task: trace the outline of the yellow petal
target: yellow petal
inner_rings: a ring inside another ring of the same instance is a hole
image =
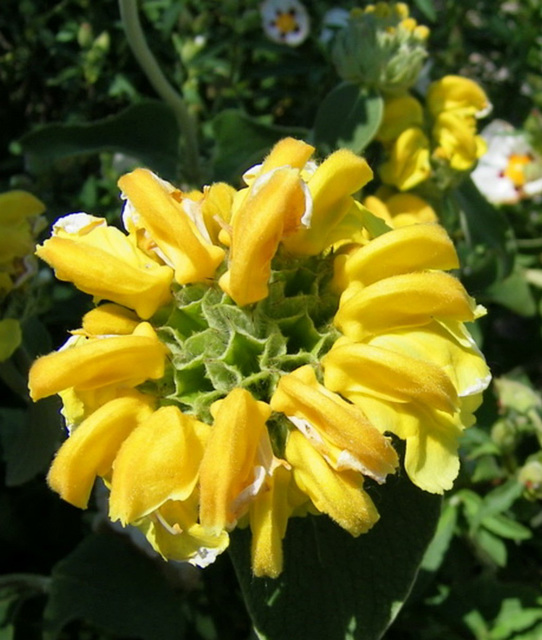
[[[383,437],[357,408],[318,383],[312,367],[307,365],[281,378],[271,401],[272,409],[283,413],[291,418],[298,418],[308,423],[305,429],[310,435],[314,429],[317,433],[311,436],[314,445],[321,449],[323,454],[334,458],[333,451],[326,447],[325,440],[344,452],[343,457],[350,461],[350,467],[370,476],[379,482],[383,482],[387,474],[394,473],[398,461],[396,453],[389,440]]]
[[[310,498],[319,511],[328,515],[344,529],[352,535],[357,536],[368,531],[379,518],[378,512],[370,498],[363,490],[363,477],[359,474],[352,472],[339,472],[332,470],[322,457],[312,446],[306,438],[298,431],[292,431],[289,435],[286,447],[286,458],[292,466],[295,481],[299,486]]]
[[[167,406],[159,409],[136,429],[130,435],[124,442],[114,462],[110,501],[110,517],[113,521],[118,520],[125,525],[141,518],[156,510],[168,500],[184,501],[193,493],[197,481],[199,464],[203,455],[203,444],[199,439],[194,427],[195,417],[185,415],[175,406]]]
[[[310,158],[315,150],[315,148],[302,141],[289,137],[283,139],[276,143],[269,154],[264,161],[258,175],[262,175],[277,168],[288,166],[293,168],[302,169]]]
[[[79,426],[63,444],[56,455],[48,475],[49,484],[63,499],[77,507],[86,508],[96,476],[105,476],[109,474],[115,457],[123,441],[153,411],[149,403],[136,398],[120,398],[111,401],[96,411]]]
[[[13,190],[0,194],[0,220],[3,230],[8,226],[17,224],[25,220],[30,217],[38,216],[45,211],[45,205],[40,200],[30,193],[22,190]]]
[[[444,112],[439,114],[434,125],[432,135],[437,144],[435,151],[435,156],[446,160],[452,168],[458,171],[467,171],[472,167],[478,158],[479,148],[475,122],[473,117],[466,118],[454,112]]]
[[[260,577],[265,576],[275,578],[281,573],[283,564],[282,541],[286,532],[287,521],[291,513],[291,509],[288,503],[288,490],[291,479],[291,472],[283,466],[279,466],[271,478],[269,489],[255,499],[250,508],[250,525],[252,533],[252,569],[255,576]]]
[[[402,191],[410,189],[424,181],[430,176],[431,170],[429,159],[429,141],[421,129],[414,127],[402,132],[395,142],[390,152],[390,157],[380,168],[379,172],[383,182],[395,186]]]
[[[99,306],[84,315],[82,321],[82,327],[81,334],[91,336],[120,335],[127,335],[132,333],[136,328],[140,321],[136,314],[127,308],[111,303],[107,303]],[[72,332],[76,334],[80,332]]]
[[[461,415],[457,413],[453,415],[417,403],[405,404],[386,402],[374,397],[358,394],[349,394],[349,398],[361,408],[381,431],[394,433],[400,438],[406,441],[405,469],[412,482],[424,490],[433,493],[440,493],[451,488],[459,470],[458,440],[463,428]]]
[[[438,222],[437,214],[427,201],[412,193],[398,193],[386,199],[386,206],[392,218],[392,227],[399,227],[419,223],[434,223]]]
[[[458,399],[457,392],[452,382],[444,370],[431,362],[402,354],[390,349],[360,343],[344,342],[338,346],[334,346],[321,361],[324,368],[324,383],[327,388],[347,396],[349,391],[364,393],[395,402],[409,402],[418,401],[451,414],[458,409]]]
[[[486,94],[478,84],[470,79],[454,75],[448,75],[439,80],[434,82],[429,86],[427,96],[427,105],[432,115],[435,116],[445,111],[452,111],[464,116],[474,116],[481,117],[490,111],[491,105]]]
[[[134,387],[148,379],[157,379],[163,377],[167,348],[158,339],[148,323],[141,323],[132,335],[85,340],[74,347],[46,355],[35,361],[29,373],[29,386],[32,398],[36,400],[49,396],[71,387],[84,390],[116,384]]]
[[[259,442],[265,429],[265,424],[271,412],[269,405],[255,400],[249,392],[237,387],[213,409],[215,418],[212,431],[205,450],[200,470],[200,522],[209,532],[214,533],[234,525],[240,515],[237,511],[236,499],[254,480],[254,469],[256,465],[256,454]]]
[[[373,173],[365,160],[347,149],[341,149],[331,154],[317,169],[313,175],[308,181],[308,187],[312,197],[312,214],[309,228],[300,230],[290,238],[285,239],[284,244],[291,253],[314,255],[323,251],[334,241],[338,240],[337,236],[330,237],[352,206],[353,200],[351,196],[373,178]]]
[[[268,294],[268,283],[271,272],[271,261],[285,232],[296,228],[300,223],[306,207],[305,194],[298,170],[285,168],[279,169],[270,174],[265,174],[252,185],[250,194],[233,220],[233,232],[228,271],[220,278],[219,285],[238,305],[243,306],[265,298]]]
[[[481,353],[471,337],[467,333],[468,339],[459,341],[451,332],[439,323],[435,322],[424,327],[412,328],[406,331],[401,331],[380,335],[370,340],[370,344],[424,361],[433,363],[444,371],[453,384],[459,397],[464,397],[479,393],[487,387],[491,377],[489,369]]]
[[[359,342],[368,336],[400,328],[426,325],[435,318],[464,321],[472,321],[475,317],[475,304],[457,279],[445,273],[428,271],[391,276],[363,288],[352,284],[344,291],[334,323],[348,338]]]
[[[213,244],[204,225],[203,218],[193,221],[190,217],[192,203],[189,199],[178,201],[164,183],[151,172],[145,169],[138,169],[120,178],[118,184],[139,215],[141,224],[175,270],[175,280],[180,284],[202,281],[213,276],[216,269],[223,259],[224,255],[223,249]]]
[[[229,536],[224,530],[215,535],[209,534],[197,521],[198,512],[196,499],[188,502],[169,501],[162,506],[159,511],[141,520],[136,526],[143,532],[154,549],[166,559],[184,562],[203,568],[211,564],[229,545]]]
[[[109,300],[135,310],[141,318],[146,319],[155,313],[158,308],[168,303],[171,298],[170,287],[173,273],[169,267],[161,265],[151,259],[131,243],[128,237],[117,229],[103,224],[87,225],[80,230],[66,231],[59,229],[53,237],[47,240],[36,251],[37,255],[54,268],[56,277],[61,280],[73,282],[77,288],[101,300]],[[69,222],[75,216],[69,216],[64,220],[70,230]]]
[[[366,286],[392,276],[427,269],[441,269],[445,270],[457,268],[459,263],[453,243],[444,229],[438,225],[420,224],[393,230],[375,238],[366,245],[351,253],[342,265],[342,274],[335,280],[345,286],[347,282],[358,281]]]
[[[0,363],[10,358],[22,342],[22,333],[20,324],[18,320],[10,318],[5,318],[0,321]]]
[[[401,96],[386,99],[383,118],[376,138],[383,143],[388,143],[398,138],[403,131],[409,128],[422,126],[424,119],[422,106],[419,101],[410,95],[406,94]]]

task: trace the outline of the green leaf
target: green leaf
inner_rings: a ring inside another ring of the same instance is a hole
[[[514,266],[515,250],[515,242],[512,228],[503,212],[490,205],[477,189],[471,179],[464,181],[453,195],[455,202],[458,206],[461,225],[466,240],[458,245],[458,251],[460,255],[463,269],[462,278],[468,289],[472,291],[484,289],[495,282],[503,280],[511,273]]]
[[[476,532],[472,539],[478,551],[484,558],[500,567],[505,567],[507,560],[507,551],[505,543],[498,537],[491,533],[486,529],[480,528]]]
[[[519,523],[501,514],[493,516],[487,517],[482,520],[481,525],[499,537],[519,541],[529,539],[532,537],[532,533],[530,529]]]
[[[414,3],[418,9],[422,12],[427,19],[432,22],[435,22],[437,18],[436,10],[434,4],[434,0],[414,0]]]
[[[173,112],[163,102],[147,100],[130,106],[120,113],[92,123],[78,124],[53,124],[42,127],[23,136],[19,142],[31,166],[38,170],[56,160],[86,154],[105,152],[119,152],[136,158],[144,165],[167,179],[177,179],[178,161],[179,130]]]
[[[26,410],[4,408],[0,409],[0,436],[2,444],[4,460],[6,464],[6,477],[5,481],[7,486],[18,486],[30,480],[38,474],[46,471],[61,440],[62,432],[58,398],[55,396],[30,404]]]
[[[220,113],[213,121],[213,129],[216,144],[213,162],[213,179],[217,181],[227,181],[233,184],[237,183],[245,171],[255,164],[260,163],[276,142],[285,137],[290,136],[300,139],[306,139],[309,133],[306,129],[290,127],[284,127],[267,124],[250,117],[242,112],[234,109],[229,109]]]
[[[490,492],[485,496],[470,525],[475,528],[481,524],[484,519],[507,511],[522,494],[524,488],[522,484],[518,482],[515,476]]]
[[[535,315],[537,311],[537,305],[534,297],[526,277],[526,270],[519,265],[516,264],[511,274],[503,280],[493,283],[485,292],[491,301],[495,302],[511,310],[519,315],[526,317],[531,317]]]
[[[443,509],[438,524],[435,534],[424,555],[421,568],[426,571],[435,572],[441,565],[445,555],[452,540],[457,520],[457,510],[456,505],[448,502]]]
[[[180,612],[181,604],[156,564],[116,535],[94,535],[87,538],[70,554],[53,568],[50,596],[44,612],[46,630],[43,640],[54,640],[59,637],[64,626],[74,620],[83,619],[118,636],[149,640],[181,640],[184,636],[184,620]]]
[[[236,530],[231,537],[230,551],[248,609],[260,638],[271,640],[283,640],[287,638],[325,638],[329,640],[375,640],[381,637],[407,598],[425,550],[433,535],[440,508],[440,498],[423,492],[404,478],[390,478],[385,485],[369,489],[382,518],[369,533],[354,539],[326,516],[290,519],[284,542],[284,571],[277,579],[255,578],[250,569],[250,534],[248,530]]]
[[[356,153],[361,153],[373,139],[380,126],[383,114],[383,99],[379,94],[360,85],[344,82],[334,88],[323,100],[316,115],[314,130],[314,138],[317,148],[325,155],[339,148],[345,147]]]

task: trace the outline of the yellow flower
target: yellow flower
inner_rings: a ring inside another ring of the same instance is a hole
[[[22,333],[20,324],[18,320],[10,318],[5,318],[0,321],[0,362],[7,361],[20,345],[22,341]]]
[[[37,400],[70,388],[88,390],[115,385],[133,388],[148,379],[157,379],[163,377],[167,348],[157,337],[152,327],[147,323],[140,323],[131,335],[92,339],[77,338],[75,345],[39,358],[33,365],[29,374],[29,385],[32,398]]]
[[[485,117],[491,110],[492,106],[486,94],[478,84],[470,79],[455,75],[449,75],[430,84],[427,95],[427,105],[432,115],[436,117],[443,112],[453,112],[457,115],[466,116]]]
[[[73,214],[57,221],[53,229],[53,237],[47,240],[35,252],[53,267],[57,278],[74,283],[78,289],[92,295],[98,300],[108,300],[134,309],[142,319],[148,319],[162,306],[171,300],[170,286],[173,274],[170,268],[157,262],[141,251],[118,229],[108,226],[104,220],[83,214]]]
[[[48,483],[66,501],[81,508],[86,507],[96,476],[105,477],[109,476],[115,458],[123,442],[134,429],[146,418],[152,414],[152,406],[142,398],[115,398],[98,409],[76,428],[64,443],[56,455],[48,475]]]
[[[248,391],[240,388],[232,390],[225,399],[215,404],[213,409],[214,417],[213,429],[202,460],[200,471],[200,520],[205,529],[215,534],[224,529],[231,530],[241,515],[247,512],[249,502],[260,491],[266,470],[258,456],[258,452],[262,438],[268,437],[265,424],[271,413],[271,408],[266,403],[255,400]]]
[[[209,434],[209,426],[199,422],[194,417],[185,415],[176,406],[164,406],[155,411],[126,438],[115,458],[111,483],[110,516],[113,521],[118,520],[124,525],[134,522],[156,511],[169,500],[183,502],[191,496],[198,480],[198,471],[203,453],[203,445]]]
[[[433,130],[432,134],[437,146],[433,153],[436,158],[445,159],[451,168],[457,171],[466,171],[473,167],[475,163],[486,151],[486,146],[484,140],[476,134],[476,125],[473,117],[466,117],[453,112],[443,112],[438,115]]]
[[[30,255],[34,252],[35,236],[43,227],[44,219],[40,216],[45,210],[45,205],[33,195],[24,191],[14,190],[0,194],[0,224],[2,231],[0,238],[0,292],[7,293],[20,284],[36,269],[29,261]]]
[[[357,408],[346,402],[339,396],[318,383],[313,369],[308,365],[282,377],[271,400],[271,406],[274,410],[284,413],[289,419],[309,440],[314,448],[320,452],[335,470],[351,469],[367,475],[379,482],[384,482],[387,475],[394,472],[397,465],[397,455],[390,442],[382,436]]]
[[[484,313],[447,270],[459,267],[453,242],[437,224],[409,224],[372,237],[362,224],[375,220],[353,196],[373,175],[365,161],[346,150],[339,150],[319,164],[310,160],[314,147],[288,137],[276,144],[266,159],[243,176],[247,187],[237,191],[221,183],[185,194],[145,170],[136,170],[119,181],[128,199],[123,216],[128,235],[84,213],[62,219],[39,251],[63,278],[105,302],[85,315],[81,326],[59,351],[39,358],[31,369],[29,383],[33,399],[60,394],[69,435],[50,468],[49,483],[70,503],[85,508],[96,477],[101,477],[109,491],[109,517],[125,526],[137,526],[161,556],[205,567],[229,546],[229,532],[239,526],[249,526],[254,575],[277,577],[283,569],[283,545],[289,518],[325,514],[355,537],[369,530],[379,520],[378,509],[364,489],[365,477],[382,485],[400,464],[388,432],[406,441],[405,468],[413,483],[436,494],[450,487],[458,471],[458,436],[471,423],[490,374],[464,324]],[[409,127],[398,136],[388,169],[401,189],[422,180],[428,171],[429,144],[420,129]],[[388,192],[379,191],[373,200],[393,223],[401,214],[419,221],[430,215],[428,203],[413,195]],[[402,4],[391,17],[409,21]],[[402,31],[417,29],[407,21]]]
[[[412,193],[396,193],[387,197],[380,197],[380,191],[376,194],[368,197],[364,200],[364,204],[373,214],[383,218],[387,225],[391,228],[398,228],[404,226],[420,223],[437,222],[437,216],[434,210],[429,203],[422,198]]]
[[[119,185],[127,199],[129,211],[124,213],[125,224],[130,231],[130,221],[136,229],[140,228],[152,238],[152,244],[161,258],[175,270],[175,280],[180,284],[202,281],[213,276],[216,269],[223,259],[225,250],[213,244],[202,215],[189,199],[171,185],[159,179],[150,171],[143,169],[138,169],[120,178]]]
[[[378,140],[384,143],[390,143],[397,139],[404,130],[417,127],[421,128],[424,122],[423,108],[420,102],[412,96],[408,94],[398,96],[386,99],[383,117],[377,136]]]
[[[380,168],[380,175],[384,183],[396,186],[401,191],[411,189],[427,179],[430,175],[431,169],[429,160],[430,154],[429,142],[422,130],[416,127],[411,127],[401,133],[392,146],[388,160]]]

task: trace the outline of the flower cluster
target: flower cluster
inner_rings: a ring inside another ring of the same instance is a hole
[[[366,162],[348,150],[338,150],[319,164],[311,160],[314,147],[290,138],[278,142],[264,161],[244,174],[247,187],[237,190],[221,182],[186,194],[142,168],[119,179],[125,202],[123,217],[126,233],[82,212],[60,219],[37,253],[55,269],[58,278],[70,281],[102,303],[90,311],[62,349],[37,359],[29,375],[33,399],[60,393],[69,434],[56,456],[48,476],[51,487],[72,504],[85,509],[97,476],[109,487],[109,518],[141,528],[154,548],[165,557],[205,566],[228,546],[230,532],[237,526],[249,526],[252,534],[252,564],[255,575],[277,576],[282,571],[282,543],[290,517],[324,513],[355,537],[369,530],[380,517],[370,495],[372,482],[383,483],[400,465],[390,434],[406,441],[405,468],[412,481],[424,490],[440,493],[451,487],[458,470],[458,437],[473,417],[489,378],[488,368],[464,325],[483,313],[448,270],[458,267],[456,252],[444,229],[433,223],[404,226],[356,243],[368,211],[353,197],[373,176]]]
[[[352,10],[347,25],[337,33],[331,54],[339,76],[349,82],[359,83],[390,95],[404,92],[415,84],[427,54],[426,43],[429,32],[427,27],[417,24],[416,20],[410,16],[408,6],[404,3],[394,3],[380,2],[361,9]]]
[[[477,119],[486,115],[492,108],[485,93],[473,80],[451,75],[429,84],[424,107],[418,99],[408,93],[386,99],[383,119],[377,138],[384,146],[387,156],[379,171],[382,181],[403,191],[412,189],[430,178],[434,179],[441,188],[447,187],[457,179],[457,175],[472,169],[477,161],[486,151],[486,145],[482,137],[477,134]]]
[[[45,210],[45,205],[33,195],[25,191],[14,190],[0,194],[0,223],[2,231],[0,238],[0,303],[1,307],[0,332],[0,362],[9,358],[21,342],[21,332],[19,320],[15,317],[21,316],[20,309],[11,309],[10,306],[17,307],[19,301],[15,300],[14,292],[22,286],[36,271],[36,261],[33,255],[36,237],[46,224],[42,214]]]
[[[304,5],[298,0],[265,0],[261,3],[260,10],[263,30],[270,39],[281,44],[284,44],[295,47],[303,43],[309,34],[310,30],[310,19],[307,11]]]

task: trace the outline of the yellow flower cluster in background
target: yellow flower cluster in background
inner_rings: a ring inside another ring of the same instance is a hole
[[[355,537],[367,531],[379,520],[378,510],[366,489],[367,482],[384,483],[400,464],[390,433],[406,441],[405,469],[412,481],[426,491],[440,493],[451,487],[458,470],[458,437],[473,420],[490,372],[465,326],[483,313],[455,277],[445,272],[458,267],[456,252],[445,231],[433,222],[404,226],[358,242],[368,210],[353,197],[373,176],[366,161],[347,150],[338,150],[319,164],[312,160],[313,146],[290,138],[280,141],[263,162],[245,173],[246,187],[237,190],[221,182],[187,194],[141,168],[120,179],[124,199],[124,233],[92,215],[76,214],[60,219],[37,253],[53,267],[57,276],[93,296],[97,305],[61,349],[38,359],[29,374],[33,399],[60,394],[69,435],[52,464],[48,483],[68,502],[85,509],[96,478],[102,478],[110,492],[109,518],[142,529],[153,548],[165,557],[206,566],[228,547],[230,533],[236,526],[249,526],[252,533],[252,562],[255,575],[277,576],[282,571],[282,543],[290,517],[324,513]],[[392,197],[384,205],[393,211]]]
[[[487,115],[491,108],[488,98],[478,84],[469,79],[450,75],[430,84],[424,105],[409,92],[386,99],[383,120],[376,138],[385,146],[386,159],[379,169],[379,174],[383,182],[402,191],[411,190],[433,177],[442,187],[451,184],[457,175],[473,169],[477,161],[486,152],[486,145],[483,139],[477,132],[477,118]]]
[[[12,313],[6,300],[11,293],[21,287],[36,271],[36,261],[33,254],[37,235],[45,226],[45,221],[41,214],[45,211],[45,205],[29,192],[17,190],[0,193],[0,226],[2,231],[0,235],[0,303],[3,307],[0,322],[0,362],[9,358],[21,343],[22,337],[19,319],[11,317]]]

